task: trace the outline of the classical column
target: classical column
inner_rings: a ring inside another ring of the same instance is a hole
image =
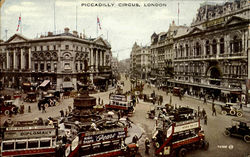
[[[28,63],[29,67],[27,67],[31,70],[32,69],[31,66],[31,48],[29,48],[28,51],[28,61],[29,65]]]
[[[16,53],[16,49],[14,49],[13,56],[13,68],[16,69],[17,69],[17,64],[16,61],[17,63]]]
[[[93,52],[93,48],[91,48],[90,51],[90,64],[92,71],[93,69],[94,62],[93,57],[94,59]]]
[[[220,40],[219,39],[216,41],[219,41],[216,45],[217,53],[216,52],[216,57],[219,57],[220,52]]]
[[[26,62],[25,59],[24,54],[24,50],[25,49],[21,48],[21,57],[20,55],[21,61],[20,59],[21,63],[21,70],[25,69],[24,68],[24,63]]]
[[[100,66],[103,66],[103,51],[101,49],[100,54]]]
[[[44,72],[47,72],[47,61],[44,61]]]
[[[95,58],[96,62],[95,60],[95,66],[97,70],[98,66],[98,49],[96,49],[96,53]]]
[[[10,63],[9,50],[5,50],[7,51],[6,54],[6,59],[7,65],[7,69],[10,69]]]
[[[77,66],[78,70],[75,70],[79,72],[80,70],[80,64],[81,64],[79,60],[78,63],[78,68]]]

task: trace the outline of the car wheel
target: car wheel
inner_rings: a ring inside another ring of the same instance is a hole
[[[244,137],[244,141],[248,143],[250,143],[250,136],[249,135],[245,135]]]
[[[235,115],[236,113],[236,111],[232,110],[230,112],[231,115]]]
[[[236,116],[237,114],[237,117],[242,117],[243,116],[242,112],[237,112]]]
[[[227,115],[227,113],[224,109],[221,113],[223,115]]]
[[[10,113],[10,111],[9,110],[5,110],[4,113],[7,117]]]
[[[46,107],[44,108],[48,108],[49,106],[49,104],[47,103],[43,105]]]
[[[185,157],[187,152],[187,149],[185,148],[181,148],[178,153],[178,157]]]
[[[225,136],[230,136],[231,133],[227,130],[225,130],[224,133]]]

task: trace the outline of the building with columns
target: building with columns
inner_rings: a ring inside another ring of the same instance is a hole
[[[88,64],[88,73],[90,73],[90,79],[92,82],[100,76],[105,77],[108,84],[108,80],[111,75],[111,47],[108,42],[100,37],[93,39],[86,39],[83,35],[78,35],[76,31],[72,33],[69,32],[69,28],[65,28],[64,33],[55,35],[49,31],[47,36],[42,36],[39,38],[29,39],[20,34],[15,34],[6,41],[0,43],[0,58],[1,80],[6,87],[20,87],[24,82],[35,83],[40,83],[47,79],[57,88],[55,89],[72,88],[77,89],[77,82],[82,76],[84,68],[84,60],[87,60]]]
[[[172,85],[182,87],[186,90],[188,94],[196,95],[205,94],[221,101],[235,102],[241,99],[243,99],[246,93],[246,84],[248,64],[248,57],[247,52],[249,47],[250,23],[249,25],[250,11],[249,3],[245,0],[238,0],[233,2],[227,2],[223,4],[216,4],[204,3],[199,9],[196,17],[189,28],[186,29],[186,31],[178,32],[174,38],[174,51],[175,55],[174,62],[174,70],[175,78],[169,81],[174,84]]]

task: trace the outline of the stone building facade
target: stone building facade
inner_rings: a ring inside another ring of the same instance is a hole
[[[149,72],[151,71],[151,65],[150,67],[151,59],[150,47],[146,46],[142,47],[142,46],[137,45],[136,41],[135,44],[133,46],[131,54],[130,67],[130,69],[133,75],[133,77],[136,77],[142,79],[148,79]]]
[[[177,31],[180,31],[186,28],[186,26],[176,26],[174,21],[171,23],[167,32],[162,32],[158,34],[154,33],[151,37],[151,45],[150,47],[152,59],[151,66],[151,83],[159,85],[167,85],[167,81],[168,79],[173,77],[173,66],[174,52],[173,50],[174,40],[173,40],[175,36]]]
[[[169,81],[175,86],[182,86],[189,94],[198,95],[207,95],[219,100],[224,101],[235,102],[243,98],[246,91],[246,84],[248,64],[247,52],[249,47],[250,23],[249,25],[250,10],[249,3],[245,0],[239,0],[241,1],[227,2],[221,5],[203,4],[199,9],[197,15],[190,28],[187,28],[184,32],[177,34],[174,38],[174,51],[175,55],[174,62],[174,70],[175,78]]]
[[[55,35],[53,35],[50,31],[47,36],[42,36],[39,38],[29,39],[20,34],[16,34],[14,35],[6,41],[0,43],[0,58],[1,80],[6,87],[20,87],[24,82],[36,83],[40,83],[45,80],[49,80],[56,88],[58,90],[65,88],[71,88],[77,89],[77,82],[83,74],[84,66],[84,60],[88,60],[88,73],[90,73],[90,79],[92,83],[96,76],[101,76],[103,75],[108,78],[111,73],[111,46],[107,41],[101,38],[91,39],[86,39],[81,35],[79,36],[75,30],[73,33],[69,33],[69,28],[65,28],[64,33]]]

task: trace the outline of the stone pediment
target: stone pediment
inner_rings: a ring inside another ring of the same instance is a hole
[[[203,31],[199,28],[195,27],[191,30],[190,30],[188,34],[194,34],[202,32]]]
[[[14,35],[8,39],[5,43],[19,42],[24,42],[28,41],[28,39],[20,34],[16,34]]]
[[[233,25],[242,23],[247,22],[248,22],[248,20],[237,16],[234,16],[230,18],[226,21],[225,26]]]
[[[102,39],[104,38],[99,37],[98,38],[94,40],[94,43],[98,45],[100,45],[106,47],[110,47],[110,44],[106,41]]]

